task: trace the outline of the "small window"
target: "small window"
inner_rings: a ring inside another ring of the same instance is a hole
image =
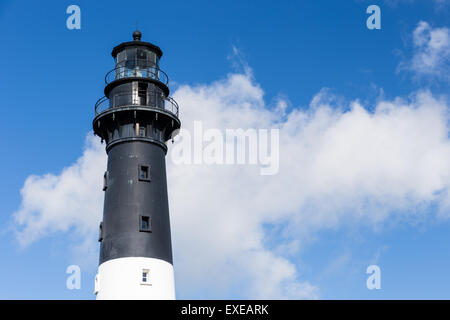
[[[146,270],[144,270],[142,276],[142,280],[143,282],[147,282],[148,280],[148,271]]]
[[[146,135],[146,126],[140,126],[139,122],[138,124],[137,122],[134,127],[135,127],[135,132],[136,136],[145,137]],[[139,101],[141,101],[137,104],[145,104],[146,95],[141,96],[140,94],[139,98]]]
[[[103,184],[103,191],[106,191],[108,184],[108,171],[105,171],[104,175]]]
[[[150,166],[148,165],[139,165],[139,180],[142,181],[150,181]]]
[[[144,137],[146,136],[146,127],[142,126],[140,127],[139,128],[139,136]]]
[[[143,232],[151,232],[151,224],[150,217],[148,216],[140,216],[140,231]]]
[[[99,236],[98,240],[100,243],[103,239],[103,222],[100,222],[99,229]]]
[[[150,278],[149,269],[143,269],[142,272],[141,284],[150,284]]]

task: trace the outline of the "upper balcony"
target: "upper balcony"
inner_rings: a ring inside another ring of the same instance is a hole
[[[144,61],[140,62],[139,60],[132,62],[128,61],[124,64],[120,64],[106,74],[105,79],[105,83],[107,85],[116,80],[135,77],[150,79],[159,81],[168,87],[169,79],[166,73],[160,69],[157,65],[153,64],[151,65]]]
[[[179,107],[177,103],[173,98],[164,96],[161,92],[153,91],[147,90],[149,91],[137,91],[129,93],[121,93],[114,95],[111,100],[104,96],[98,100],[95,105],[95,116],[105,111],[112,109],[135,107],[154,108],[168,111],[178,117],[179,113]]]

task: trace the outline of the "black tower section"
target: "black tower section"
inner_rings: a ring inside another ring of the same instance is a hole
[[[177,103],[169,97],[168,76],[158,67],[162,53],[160,48],[150,43],[141,41],[141,33],[136,30],[133,34],[133,41],[123,43],[115,47],[112,52],[116,67],[105,75],[104,97],[98,100],[95,106],[95,117],[93,121],[94,133],[106,142],[106,151],[108,155],[107,170],[104,175],[104,186],[105,196],[103,218],[100,228],[100,264],[109,260],[124,257],[150,257],[164,260],[172,264],[172,255],[167,188],[165,158],[167,150],[166,142],[175,136],[180,127]]]

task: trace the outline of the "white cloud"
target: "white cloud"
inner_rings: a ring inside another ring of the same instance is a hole
[[[20,209],[14,213],[14,220],[18,227],[16,235],[19,243],[25,246],[41,238],[54,233],[72,231],[75,239],[73,251],[76,257],[86,258],[86,253],[90,253],[87,258],[89,263],[99,259],[92,256],[95,252],[98,226],[101,216],[103,204],[103,195],[101,191],[102,175],[106,166],[106,156],[103,147],[91,133],[86,139],[85,149],[82,156],[72,165],[63,169],[59,175],[47,174],[40,176],[32,175],[27,178],[21,191],[22,201]]]
[[[410,61],[403,61],[399,66],[399,70],[408,70],[412,72],[417,76],[422,77],[434,77],[446,80],[450,79],[450,31],[448,27],[436,28],[432,28],[426,21],[420,21],[413,33],[414,53]]]
[[[369,225],[378,227],[395,220],[410,221],[427,215],[427,206],[433,202],[445,209],[450,181],[450,141],[448,137],[448,103],[426,91],[415,94],[408,100],[379,101],[374,113],[369,113],[357,100],[342,108],[333,105],[335,100],[326,89],[313,98],[309,111],[289,110],[286,103],[278,101],[275,108],[269,109],[263,100],[263,91],[252,79],[250,74],[230,74],[226,79],[206,85],[182,86],[173,94],[180,105],[183,129],[192,130],[194,121],[202,120],[204,128],[280,128],[280,173],[273,176],[260,176],[258,166],[236,165],[175,165],[168,159],[168,175],[174,257],[178,296],[197,298],[213,297],[270,298],[317,298],[320,290],[305,280],[295,262],[288,259],[315,231],[326,228],[337,228],[348,223]],[[95,238],[102,207],[101,177],[105,166],[104,150],[99,143],[90,140],[82,157],[59,175],[32,176],[28,178],[22,191],[22,207],[14,216],[19,229],[18,238],[24,245],[54,232],[73,228],[82,243],[88,237]],[[270,236],[265,227],[276,224],[281,230],[277,237]]]

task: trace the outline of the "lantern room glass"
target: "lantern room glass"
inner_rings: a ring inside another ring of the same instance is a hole
[[[159,59],[157,55],[152,51],[144,47],[131,47],[118,52],[116,59],[116,68],[117,70],[116,79],[124,78],[129,77],[141,77],[154,78],[159,80]]]

